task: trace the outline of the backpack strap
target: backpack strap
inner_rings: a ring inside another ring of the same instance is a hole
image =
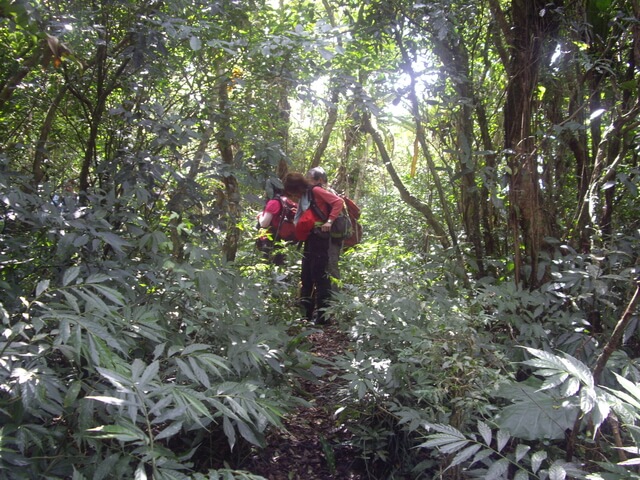
[[[276,230],[273,234],[275,240],[278,236],[282,225],[283,224],[285,208],[285,203],[283,199],[281,194],[277,193],[276,193],[273,198],[278,200],[280,204],[280,210],[278,214],[277,215],[279,218]],[[273,220],[272,218],[272,223],[275,218],[275,216]]]
[[[325,224],[327,220],[329,215],[324,213],[319,207],[315,201],[315,197],[313,193],[313,189],[317,186],[314,186],[309,189],[310,207],[311,208],[312,208],[314,212],[320,219]],[[322,188],[323,187],[316,187],[318,188]]]

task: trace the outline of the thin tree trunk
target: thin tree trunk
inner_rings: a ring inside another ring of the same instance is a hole
[[[601,384],[601,376],[607,363],[611,356],[618,348],[625,332],[629,324],[634,318],[640,299],[640,277],[635,282],[635,291],[625,311],[614,329],[614,330],[597,359],[592,372],[595,386]],[[572,462],[576,447],[577,438],[582,422],[582,417],[578,416],[575,422],[566,444],[566,460]]]
[[[30,57],[25,60],[23,64],[8,80],[4,82],[0,89],[0,111],[4,108],[5,104],[9,101],[15,89],[29,73],[34,68],[42,61],[44,55],[51,55],[51,53],[48,49],[47,41],[43,39]]]
[[[288,152],[289,146],[289,130],[291,110],[291,106],[289,100],[289,92],[287,82],[282,79],[278,84],[279,96],[278,100],[279,122],[279,134],[282,146],[284,152]],[[277,174],[279,178],[284,178],[287,172],[289,167],[287,163],[286,157],[282,157],[278,163]]]
[[[97,147],[98,135],[108,97],[113,92],[131,59],[125,58],[113,75],[110,81],[107,83],[107,46],[106,38],[104,44],[99,45],[96,55],[95,67],[96,99],[95,105],[91,105],[91,102],[68,82],[67,83],[70,91],[83,103],[87,106],[91,113],[89,120],[89,133],[87,138],[86,149],[79,176],[79,190],[81,201],[86,202],[89,188],[91,184],[90,179],[91,166],[97,161]]]
[[[633,107],[624,114],[616,117],[603,134],[602,139],[598,147],[594,166],[589,184],[589,188],[579,207],[575,223],[576,227],[572,236],[580,239],[581,244],[589,241],[592,236],[594,229],[600,229],[602,220],[601,200],[602,190],[607,181],[613,180],[617,166],[624,158],[624,150],[621,145],[621,141],[626,131],[639,125],[638,118],[640,114],[640,99],[638,99]]]
[[[324,125],[320,141],[314,152],[312,159],[309,166],[309,169],[319,166],[323,155],[328,145],[334,127],[337,121],[338,113],[338,106],[340,91],[339,87],[335,84],[331,87],[329,103],[327,114],[327,119]]]
[[[460,177],[460,191],[461,195],[460,206],[464,228],[467,238],[473,247],[477,270],[476,275],[481,277],[485,276],[484,259],[484,250],[480,228],[481,216],[481,203],[476,180],[476,167],[472,153],[473,147],[473,107],[469,102],[475,97],[470,76],[468,54],[461,42],[449,37],[440,40],[438,36],[434,35],[435,50],[441,61],[459,97],[468,101],[462,102],[455,113],[456,131],[455,147]],[[403,45],[401,36],[396,33],[396,42],[401,50],[405,66],[410,76],[409,96],[412,106],[412,113],[416,126],[416,133],[428,162],[429,158],[415,87],[415,75],[411,68],[411,60]],[[459,251],[457,236],[446,197],[434,165],[430,162],[430,167],[443,209],[446,222],[455,248]],[[458,253],[461,259],[463,254]]]
[[[225,188],[225,198],[227,207],[226,218],[227,225],[225,238],[223,244],[223,253],[227,261],[231,262],[234,261],[237,253],[240,235],[240,231],[238,225],[241,217],[240,204],[240,193],[237,178],[232,173],[224,176],[223,181]],[[216,137],[218,148],[223,162],[229,169],[231,173],[234,169],[234,157],[232,145],[233,135],[233,130],[231,124],[231,109],[229,104],[228,89],[229,80],[221,80],[218,87],[218,93],[219,111],[220,119],[218,125]]]
[[[495,174],[496,170],[496,159],[497,157],[495,153],[487,153],[485,157],[485,162],[487,174],[485,179],[480,189],[480,198],[481,202],[480,209],[480,213],[484,243],[485,255],[491,257],[498,254],[498,244],[495,238],[495,226],[498,222],[498,216],[491,200],[496,194],[496,190],[498,182]],[[491,139],[486,112],[484,105],[476,98],[474,101],[483,147],[486,152],[494,152],[495,148]]]
[[[68,90],[67,86],[63,86],[50,105],[36,145],[32,170],[33,174],[33,181],[35,186],[41,183],[45,176],[44,166],[44,162],[47,156],[47,142],[51,131],[53,127],[53,123],[56,117],[58,107]]]
[[[170,212],[175,212],[177,216],[173,216],[169,223],[170,234],[172,242],[172,252],[174,257],[179,261],[183,260],[184,248],[184,242],[181,236],[178,228],[182,221],[182,213],[185,209],[185,201],[188,185],[195,181],[203,161],[207,154],[207,150],[214,132],[216,112],[212,108],[212,113],[207,123],[207,127],[203,133],[189,170],[186,176],[180,182],[167,203],[167,210]]]
[[[433,213],[428,205],[424,204],[410,193],[405,186],[395,170],[381,136],[372,125],[368,115],[363,115],[363,126],[365,130],[372,138],[380,154],[384,164],[395,186],[399,192],[402,199],[408,204],[422,214],[423,214],[434,233],[444,248],[449,248],[451,245],[445,230]]]

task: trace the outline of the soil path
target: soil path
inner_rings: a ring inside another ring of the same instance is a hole
[[[311,406],[299,409],[285,417],[283,430],[274,432],[267,437],[268,447],[257,452],[246,469],[269,480],[359,480],[367,478],[358,469],[358,459],[348,443],[351,434],[335,418],[340,387],[339,372],[330,369],[315,382],[302,382]],[[330,360],[343,353],[350,343],[348,336],[334,325],[326,325],[308,337],[312,345],[311,351],[317,356]]]

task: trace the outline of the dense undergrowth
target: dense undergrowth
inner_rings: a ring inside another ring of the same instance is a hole
[[[248,232],[235,265],[223,264],[218,255],[220,238],[198,225],[181,225],[186,242],[184,261],[175,261],[167,234],[168,218],[143,217],[137,195],[111,202],[111,196],[90,199],[91,208],[69,201],[63,209],[13,186],[4,177],[1,270],[3,336],[0,345],[0,476],[10,479],[199,478],[253,478],[241,468],[250,449],[263,445],[266,430],[280,428],[282,416],[304,402],[295,392],[300,378],[313,378],[318,371],[301,329],[291,329],[298,316],[295,299],[300,251],[288,246],[288,268],[263,264]],[[546,264],[552,280],[535,292],[519,290],[507,279],[484,278],[464,288],[452,253],[421,244],[422,237],[375,224],[364,216],[367,240],[343,256],[341,284],[330,313],[352,338],[353,348],[337,361],[346,384],[335,404],[338,421],[346,425],[372,479],[437,478],[639,478],[623,455],[635,456],[640,395],[635,313],[600,378],[593,377],[593,368],[636,289],[634,264],[639,238],[619,238],[597,255],[581,255],[564,247]]]

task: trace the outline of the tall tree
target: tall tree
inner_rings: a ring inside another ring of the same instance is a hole
[[[542,278],[539,274],[539,257],[545,241],[551,230],[540,190],[540,182],[538,170],[539,162],[532,122],[534,115],[534,101],[540,65],[545,55],[546,42],[557,28],[553,13],[547,10],[547,2],[540,0],[529,1],[521,0],[512,0],[510,12],[512,20],[511,29],[506,33],[510,51],[510,62],[506,65],[509,78],[505,101],[504,120],[504,143],[509,171],[510,226],[512,230],[515,261],[515,280],[518,285],[522,282],[532,288],[539,285]],[[522,268],[525,261],[530,267],[529,278],[523,278]],[[527,259],[522,259],[521,245]]]

